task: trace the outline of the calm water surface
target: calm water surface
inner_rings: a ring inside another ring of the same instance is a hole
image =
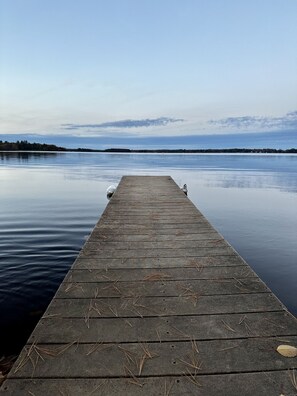
[[[171,175],[179,185],[188,184],[189,197],[212,223],[247,261],[293,314],[297,314],[297,155],[179,155],[75,153],[0,153],[0,350],[0,355],[17,353],[26,340],[45,309],[90,232],[107,204],[106,191],[108,185],[118,183],[122,175],[144,174],[159,175]]]

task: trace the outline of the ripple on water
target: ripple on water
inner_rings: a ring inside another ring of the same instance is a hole
[[[27,218],[23,213],[21,217],[15,218],[12,213],[0,217],[0,307],[1,311],[0,320],[1,335],[0,344],[0,355],[18,353],[20,348],[25,342],[35,325],[46,308],[60,283],[75,259],[85,239],[85,235],[89,233],[95,221],[80,215],[76,215],[71,218],[68,210],[65,217],[59,213],[46,219],[44,215],[42,219],[36,219],[36,213],[33,221],[33,215],[27,212]]]

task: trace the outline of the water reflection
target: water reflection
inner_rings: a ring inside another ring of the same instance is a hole
[[[14,151],[8,152],[1,152],[0,150],[0,160],[4,162],[5,161],[9,162],[17,160],[17,161],[21,163],[24,161],[28,162],[29,160],[40,159],[47,159],[52,158],[58,154],[55,152],[12,152]]]
[[[216,174],[209,174],[205,175],[205,185],[212,187],[243,189],[277,189],[286,192],[291,192],[296,193],[297,191],[296,175],[293,173],[279,172],[275,173],[269,172],[264,173],[260,171],[256,172],[243,171],[239,172],[216,172]]]
[[[17,158],[31,158],[35,160],[35,164],[38,165],[37,158],[41,160],[39,164],[43,167],[47,166],[72,166],[79,165],[100,167],[112,169],[112,168],[119,169],[123,166],[127,169],[133,169],[137,170],[146,169],[174,168],[179,169],[201,169],[224,170],[259,170],[262,172],[270,171],[277,172],[291,172],[295,173],[294,164],[295,166],[297,156],[293,154],[271,155],[253,154],[255,155],[243,154],[136,154],[114,153],[89,153],[41,152],[0,152],[1,158],[10,166],[18,165]]]
[[[11,167],[24,165],[46,167],[60,167],[66,179],[91,179],[106,181],[118,182],[123,174],[168,174],[167,169],[170,169],[170,175],[177,174],[183,169],[190,173],[193,181],[198,176],[191,173],[199,171],[199,177],[204,179],[209,187],[218,186],[225,188],[269,188],[292,192],[297,192],[296,173],[297,155],[257,155],[235,154],[231,155],[207,154],[202,155],[184,154],[180,155],[156,154],[88,153],[38,152],[0,152],[0,158],[3,163]]]

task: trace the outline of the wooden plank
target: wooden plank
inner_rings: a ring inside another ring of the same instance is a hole
[[[190,229],[197,229],[203,226],[208,226],[208,222],[204,219],[197,220],[189,218],[185,221],[180,221],[177,219],[168,219],[168,221],[161,222],[155,221],[146,221],[138,220],[138,222],[132,219],[129,221],[125,221],[123,225],[123,220],[114,220],[110,219],[103,222],[98,227],[108,226],[112,226],[114,228],[120,227],[127,228],[139,228],[140,230],[143,228],[159,229],[170,228],[178,229],[180,228],[189,230]]]
[[[144,205],[148,204],[153,205],[161,205],[162,207],[162,203],[166,205],[166,207],[172,206],[172,207],[176,206],[180,206],[184,204],[185,202],[184,198],[180,197],[181,198],[172,199],[168,200],[168,196],[167,195],[161,196],[157,198],[153,197],[148,197],[147,194],[126,194],[122,193],[120,198],[114,197],[114,203],[119,203],[122,207],[123,203],[131,204],[131,207],[135,207],[134,201],[135,202],[140,201],[144,203]],[[134,202],[130,203],[132,198]]]
[[[180,281],[174,280],[162,280],[151,282],[152,281],[125,282],[123,281],[120,283],[116,281],[110,282],[90,282],[92,283],[77,282],[63,283],[56,294],[56,298],[92,298],[95,294],[99,297],[120,297],[122,298],[134,296],[150,297],[177,296],[186,297],[197,296],[197,300],[200,296],[209,295],[214,295],[258,293],[267,293],[269,291],[262,281],[257,278],[246,278],[244,279],[218,279],[204,280],[206,279]]]
[[[117,225],[115,228],[111,225],[103,225],[94,228],[93,232],[99,232],[104,238],[111,233],[115,233],[118,235],[145,235],[158,236],[167,235],[169,236],[174,235],[178,236],[182,235],[193,234],[193,233],[198,234],[213,232],[213,228],[208,225],[199,226],[195,225],[189,225],[177,224],[176,227],[154,228],[146,226],[140,225],[137,227],[132,224],[127,225]]]
[[[173,207],[167,208],[161,208],[156,207],[152,208],[146,208],[142,206],[137,209],[131,209],[130,206],[117,205],[109,208],[108,212],[110,216],[114,216],[119,217],[123,219],[127,216],[133,216],[150,217],[154,217],[159,218],[165,216],[172,217],[174,212],[174,216],[183,216],[183,217],[192,215],[197,216],[203,216],[201,212],[197,208],[193,207],[186,206],[176,206],[173,211]]]
[[[177,202],[176,204],[166,205],[162,202],[153,202],[153,200],[149,203],[143,201],[143,206],[140,200],[138,204],[132,196],[129,203],[128,199],[125,206],[125,202],[121,200],[116,201],[117,210],[121,210],[124,214],[127,208],[132,210],[137,209],[143,208],[143,213],[147,213],[152,216],[151,210],[154,214],[158,215],[162,211],[168,212],[171,210],[173,214],[177,209],[181,210],[182,208],[191,213],[195,207],[194,205],[190,206],[185,202]],[[155,212],[153,208],[159,208],[159,211]],[[205,218],[204,216],[205,221],[209,221]],[[198,211],[198,214],[202,213]],[[113,202],[115,199],[113,197]],[[179,212],[176,213],[179,214]],[[197,216],[197,211],[196,214]]]
[[[44,358],[34,365],[30,359],[24,360],[28,354],[29,347],[21,353],[15,367],[10,373],[10,378],[28,378],[32,376],[39,378],[77,378],[81,377],[94,378],[108,378],[112,377],[153,376],[180,375],[185,371],[195,375],[199,370],[199,374],[213,374],[251,372],[267,370],[283,370],[291,368],[297,368],[297,359],[292,360],[282,356],[275,351],[280,343],[284,343],[283,339],[264,337],[263,338],[225,339],[206,341],[185,341],[165,343],[155,342],[144,345],[140,343],[118,344],[79,344],[78,339],[76,344],[55,345],[47,344],[39,344],[39,353]],[[297,336],[287,336],[286,339],[289,344],[297,344]],[[144,354],[147,356],[141,370],[140,367]]]
[[[246,265],[241,265],[237,266],[203,267],[191,268],[187,267],[183,268],[178,267],[176,268],[152,269],[136,268],[114,269],[110,269],[107,271],[104,269],[100,270],[74,269],[69,271],[64,280],[64,282],[106,282],[107,280],[120,282],[131,281],[153,281],[161,279],[165,281],[175,279],[173,280],[200,279],[222,279],[256,277],[258,276]]]
[[[100,250],[88,250],[84,248],[80,251],[79,257],[94,258],[98,259],[103,258],[119,258],[123,259],[128,258],[153,258],[157,257],[164,258],[191,257],[216,256],[225,255],[229,255],[234,252],[233,248],[227,245],[221,247],[213,246],[215,247],[196,248],[162,249],[134,249]]]
[[[160,316],[192,315],[234,313],[265,312],[282,310],[283,306],[279,303],[273,295],[269,293],[251,294],[223,295],[210,296],[192,297],[182,296],[184,297],[135,297],[120,299],[122,298],[86,299],[54,299],[45,313],[45,317],[56,316],[70,318],[103,317],[137,317]]]
[[[197,241],[213,239],[218,239],[219,237],[217,233],[213,232],[209,232],[205,230],[201,233],[183,233],[167,235],[161,234],[157,234],[153,235],[153,233],[143,234],[125,234],[117,232],[113,230],[103,235],[102,232],[93,231],[88,240],[89,242],[102,241],[108,242],[110,241],[115,243],[118,242],[158,242],[160,243],[170,241],[168,242],[181,241]]]
[[[64,395],[79,396],[84,395],[133,396],[162,396],[166,395],[175,396],[187,396],[191,395],[204,396],[209,396],[226,395],[230,396],[273,395],[281,395],[292,396],[296,394],[296,389],[293,384],[296,375],[291,371],[285,370],[272,371],[230,374],[200,375],[193,378],[188,374],[181,376],[171,377],[142,377],[137,383],[128,378],[96,379],[46,379],[12,379],[6,382],[3,391],[5,394],[16,395],[24,395],[29,394],[37,396],[52,395]]]
[[[183,220],[187,220],[191,216],[192,219],[199,220],[203,219],[207,221],[203,214],[193,207],[188,208],[183,205],[182,204],[178,211],[176,208],[173,212],[172,208],[168,209],[161,209],[158,211],[143,208],[142,210],[127,210],[124,208],[122,209],[120,204],[117,206],[117,210],[109,210],[101,216],[101,222],[107,220],[109,221],[111,217],[116,220],[120,220],[129,219],[137,221],[139,220],[144,221],[159,221],[175,219]]]
[[[83,319],[53,317],[41,320],[27,343],[70,343],[78,339],[83,343],[90,343],[103,342],[107,343],[142,342],[167,342],[193,339],[200,340],[223,339],[233,339],[251,337],[275,336],[284,337],[296,334],[296,327],[289,313],[282,311],[275,312],[213,315],[155,317],[121,319],[117,318],[91,318],[87,322]]]
[[[132,224],[136,225],[140,224],[151,225],[180,224],[178,223],[187,224],[207,224],[206,219],[201,215],[194,215],[192,214],[188,216],[180,215],[161,215],[155,216],[157,215],[127,216],[129,215],[123,216],[117,216],[113,215],[112,217],[106,214],[105,216],[101,217],[101,221],[100,224],[102,225],[111,223],[111,217],[112,219],[112,224],[123,224],[123,220],[125,224]]]
[[[202,229],[213,230],[213,229],[206,221],[202,221],[191,223],[149,223],[144,224],[140,221],[139,224],[131,223],[115,222],[109,221],[111,222],[105,222],[95,227],[95,229],[99,230],[106,231],[110,229],[115,230],[125,231],[138,230],[138,232],[142,232],[144,230],[157,232],[164,233],[171,229],[172,229],[174,233],[194,231],[197,232]]]
[[[174,267],[185,268],[196,268],[218,266],[231,266],[246,265],[242,258],[235,254],[231,255],[225,255],[201,257],[180,257],[160,258],[156,257],[150,258],[141,257],[141,268],[170,268]],[[103,258],[99,259],[96,255],[95,258],[79,255],[74,265],[76,269],[104,269],[106,270],[114,268],[140,268],[140,262],[139,258]]]
[[[119,241],[113,242],[93,240],[88,240],[85,244],[83,250],[85,252],[89,251],[108,250],[124,250],[157,249],[191,249],[203,247],[224,247],[228,246],[224,240],[219,236],[215,234],[215,237],[207,239],[191,241],[168,241],[154,242],[150,241],[122,242]]]

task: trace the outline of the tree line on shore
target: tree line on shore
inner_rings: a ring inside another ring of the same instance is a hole
[[[4,141],[0,140],[0,151],[61,151],[65,152],[69,151],[80,152],[94,152],[117,153],[177,153],[181,154],[186,153],[273,153],[297,153],[297,148],[285,149],[259,148],[237,148],[215,149],[139,149],[117,148],[111,148],[103,150],[97,150],[82,148],[73,149],[69,149],[52,144],[30,143],[25,140],[13,142]]]
[[[11,142],[5,141],[0,140],[0,150],[3,151],[66,151],[66,149],[52,144],[30,143],[26,140],[22,141]]]

